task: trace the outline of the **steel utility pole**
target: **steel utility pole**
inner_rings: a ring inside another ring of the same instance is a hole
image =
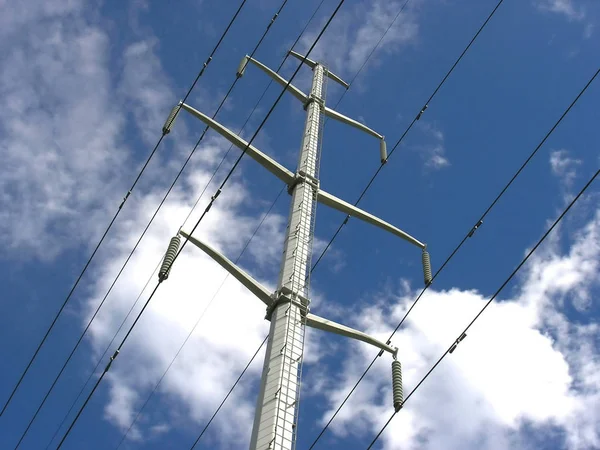
[[[266,319],[271,321],[270,331],[250,445],[251,450],[266,449],[289,450],[294,449],[297,431],[296,422],[298,413],[301,370],[304,354],[304,337],[305,325],[357,339],[375,346],[393,355],[393,376],[394,406],[398,411],[402,402],[400,362],[396,360],[397,348],[351,328],[309,313],[309,276],[316,207],[316,201],[373,224],[404,239],[423,250],[423,266],[426,285],[431,282],[431,270],[425,244],[386,222],[320,189],[319,182],[319,160],[323,115],[339,120],[380,139],[380,156],[382,164],[387,158],[384,137],[360,123],[325,106],[325,91],[326,77],[348,88],[348,84],[321,65],[294,52],[289,53],[313,69],[312,87],[308,96],[279,75],[253,58],[244,56],[237,73],[240,78],[250,62],[259,67],[301,101],[306,111],[306,120],[297,169],[293,173],[222,125],[186,104],[181,103],[181,108],[199,119],[236,145],[286,184],[292,198],[277,291],[272,293],[216,250],[183,231],[178,232],[208,254],[267,305]],[[173,113],[167,123],[173,123]]]

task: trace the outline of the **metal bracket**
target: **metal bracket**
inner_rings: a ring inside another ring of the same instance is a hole
[[[309,105],[314,102],[318,104],[321,111],[324,111],[326,107],[325,106],[325,102],[323,98],[318,97],[311,93],[305,103],[303,107],[304,110],[306,111]]]
[[[288,185],[287,190],[288,194],[291,195],[295,187],[300,183],[306,183],[310,185],[314,189],[315,193],[318,193],[320,188],[320,183],[318,179],[310,175],[305,173],[304,171],[300,170],[295,176],[294,180]]]
[[[314,328],[355,339],[370,344],[384,351],[391,353],[396,360],[398,349],[387,344],[365,333],[346,326],[327,319],[322,318],[313,314],[308,313],[306,316],[306,325]]]
[[[265,319],[270,321],[274,311],[280,304],[287,303],[293,304],[300,307],[301,317],[305,317],[308,315],[310,300],[302,295],[295,293],[286,287],[282,287],[280,290],[275,292],[272,296],[272,303],[267,307]]]

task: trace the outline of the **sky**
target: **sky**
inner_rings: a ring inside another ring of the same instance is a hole
[[[239,4],[202,0],[175,2],[50,0],[0,1],[0,244],[1,301],[0,330],[0,400],[3,404],[154,146],[170,109],[184,96]],[[463,342],[434,371],[391,422],[374,449],[600,449],[600,202],[600,184],[595,183],[474,325]],[[600,2],[593,0],[505,0],[383,169],[359,205],[427,243],[435,272],[599,67]],[[64,449],[189,449],[268,332],[262,303],[195,247],[188,244],[155,295],[64,444]],[[424,295],[392,340],[403,366],[404,391],[409,392],[450,345],[600,165],[600,129],[597,125],[600,81],[594,82]],[[352,84],[336,109],[385,135],[390,150],[496,4],[489,0],[410,0],[395,21],[404,1],[346,1],[310,57]],[[101,357],[93,384],[157,282],[156,269],[171,237],[182,227],[190,231],[240,151],[211,131],[206,135],[102,306],[84,339],[19,449],[56,448],[75,411],[50,441]],[[0,448],[14,448],[37,407],[204,129],[200,122],[182,113],[143,173],[0,422]],[[311,312],[387,339],[423,287],[419,250],[371,225],[350,220],[311,276]],[[271,289],[276,288],[290,197],[282,194],[267,213],[283,186],[259,165],[245,157],[194,234],[222,252]],[[378,351],[365,344],[307,328],[296,448],[307,449]],[[393,411],[389,354],[380,357],[314,448],[365,450]],[[248,1],[188,99],[190,105],[211,116],[233,81],[241,56],[251,52],[282,2],[278,0]],[[323,135],[320,175],[322,189],[353,203],[379,166],[378,143],[370,135],[328,120]],[[263,358],[260,352],[196,448],[233,449],[248,447]],[[257,136],[253,144],[294,171],[304,123],[304,110],[286,93]],[[276,69],[320,2],[289,0],[254,57]],[[264,73],[249,65],[216,119],[239,133],[269,81]],[[315,232],[314,257],[321,252],[345,216],[319,205]],[[306,52],[338,2],[325,0],[295,48]],[[252,137],[282,89],[272,84],[240,135]],[[327,85],[327,106],[336,106],[344,90],[330,81]],[[303,67],[293,83],[308,90],[310,69]],[[290,78],[299,61],[289,59],[281,69]],[[160,379],[156,392],[139,412]]]

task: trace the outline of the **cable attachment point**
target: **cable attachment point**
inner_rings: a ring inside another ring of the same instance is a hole
[[[380,139],[380,161],[382,165],[386,163],[388,158],[387,149],[385,138]]]
[[[131,194],[131,190],[130,192],[129,190],[123,199],[118,209],[121,210],[127,200]]]
[[[452,345],[448,353],[452,354],[460,342],[466,338],[466,333],[463,333]]]
[[[105,369],[105,372],[107,372],[110,368],[114,360],[115,360],[119,353],[119,352],[118,348],[110,358],[109,362],[107,365]]]
[[[402,408],[403,400],[402,372],[401,365],[400,361],[394,360],[392,363],[392,376],[393,398],[393,404],[396,413]]]
[[[479,220],[476,225],[472,228],[468,235],[469,238],[473,236],[475,231],[483,224],[483,220]]]
[[[172,108],[166,121],[162,128],[162,132],[164,136],[165,135],[169,134],[174,123],[180,111],[182,102],[179,102],[177,105]]]
[[[432,281],[432,271],[431,267],[430,256],[426,248],[424,248],[422,254],[422,262],[424,278],[424,282],[426,287],[430,285]]]
[[[172,264],[179,249],[180,245],[180,239],[179,235],[174,236],[176,237],[171,238],[169,245],[162,264],[158,275],[159,279],[159,283],[167,279],[169,275]]]
[[[423,113],[427,110],[428,106],[427,103],[421,110],[418,114],[416,118],[417,121],[420,120],[421,117]]]

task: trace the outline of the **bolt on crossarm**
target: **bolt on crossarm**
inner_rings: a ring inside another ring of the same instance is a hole
[[[294,173],[222,125],[189,105],[182,103],[180,109],[190,113],[247,153],[253,159],[287,185],[291,203],[277,290],[273,293],[216,250],[182,230],[178,232],[211,257],[262,301],[266,304],[266,319],[271,322],[268,342],[250,444],[250,450],[291,450],[295,448],[299,399],[301,367],[304,355],[304,331],[307,326],[353,338],[375,346],[383,352],[388,352],[394,357],[394,404],[398,404],[397,392],[401,392],[400,380],[397,348],[359,331],[309,313],[309,272],[317,202],[372,224],[397,236],[422,249],[426,285],[431,281],[431,270],[426,245],[405,232],[375,216],[320,189],[318,174],[320,139],[324,115],[341,121],[380,139],[380,157],[383,163],[387,158],[383,136],[362,124],[326,107],[324,91],[326,76],[348,88],[348,84],[319,64],[291,51],[290,54],[303,61],[313,72],[312,86],[308,95],[263,64],[247,56],[243,58],[237,72],[241,78],[249,63],[253,63],[283,86],[296,98],[301,101],[306,112],[306,119],[297,168]]]

